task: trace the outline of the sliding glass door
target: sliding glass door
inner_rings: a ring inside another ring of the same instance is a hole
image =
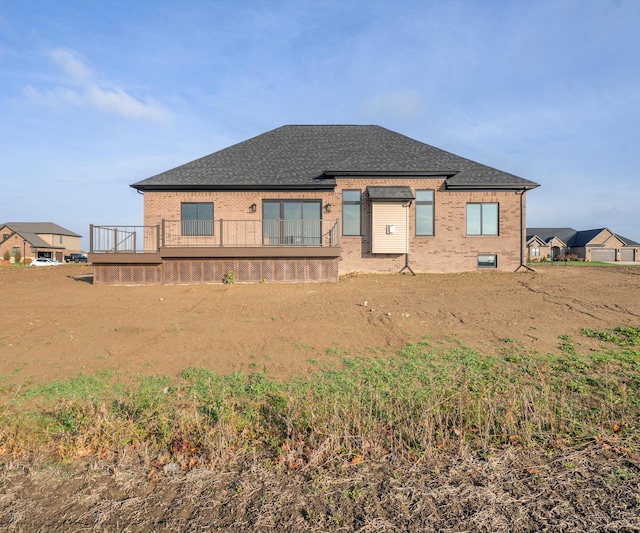
[[[321,200],[263,200],[263,243],[269,245],[313,246],[321,244]]]

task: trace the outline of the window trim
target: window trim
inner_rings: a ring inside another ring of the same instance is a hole
[[[466,207],[466,235],[474,237],[479,236],[500,236],[500,202],[467,202]],[[484,219],[484,206],[488,206],[491,205],[496,205],[496,233],[486,233],[484,227],[485,226]],[[480,233],[469,233],[469,207],[473,205],[480,205]]]
[[[342,219],[342,236],[351,237],[361,237],[362,235],[362,190],[360,189],[342,189],[341,193]],[[358,224],[358,233],[345,233],[345,218],[344,211],[345,205],[357,205],[359,209]],[[357,192],[359,195],[359,200],[355,201],[349,200],[348,201],[344,199],[344,192]]]
[[[428,237],[435,236],[435,189],[416,189],[415,194],[415,235],[419,237]],[[418,210],[419,206],[431,206],[431,227],[432,225],[431,233],[418,233]],[[418,192],[432,192],[432,199],[429,201],[422,200],[418,200]]]

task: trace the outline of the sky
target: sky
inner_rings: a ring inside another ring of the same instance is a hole
[[[83,236],[83,248],[88,249],[89,225],[142,225],[144,201],[131,184],[286,124],[376,124],[445,150],[541,184],[527,194],[527,226],[536,227],[608,228],[616,234],[640,241],[640,0],[0,0],[0,222],[54,222]]]

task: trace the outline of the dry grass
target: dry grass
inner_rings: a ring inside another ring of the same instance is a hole
[[[1,410],[0,459],[3,463],[0,526],[10,531],[31,530],[46,522],[48,531],[80,529],[107,531],[185,530],[374,531],[420,530],[449,531],[597,531],[639,531],[640,517],[640,328],[619,328],[601,332],[586,330],[582,334],[602,341],[599,350],[579,354],[571,337],[560,337],[560,355],[532,353],[507,338],[499,356],[486,356],[463,346],[443,352],[423,340],[390,357],[343,355],[342,364],[307,378],[275,383],[259,373],[221,376],[200,368],[185,369],[178,377],[145,377],[137,379],[108,372],[19,390]],[[49,497],[34,497],[46,485]]]

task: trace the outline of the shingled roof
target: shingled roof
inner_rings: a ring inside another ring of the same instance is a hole
[[[77,237],[81,236],[52,222],[7,222],[0,225],[0,228],[7,228],[19,235],[33,246],[39,247],[58,248],[65,248],[62,246],[56,246],[42,239],[38,234],[53,235],[59,235]]]
[[[572,228],[527,228],[527,241],[536,236],[547,244],[555,237],[559,239],[570,247],[581,247],[589,244],[592,239],[593,239],[608,228],[602,228],[578,231]],[[628,246],[637,246],[640,244],[628,238],[610,232]]]
[[[546,243],[549,243],[554,237],[559,239],[568,246],[569,244],[578,232],[578,231],[572,228],[537,228],[539,227],[531,228],[532,227],[526,229],[526,237],[527,241],[533,237],[536,236]]]
[[[375,201],[377,200],[382,201],[404,201],[413,200],[414,196],[410,188],[406,186],[368,186],[367,189],[370,200]]]
[[[186,164],[130,185],[137,190],[211,190],[334,189],[336,176],[350,175],[447,176],[447,188],[533,189],[538,184],[520,177],[474,162],[375,125],[288,125],[270,131]]]
[[[47,234],[71,236],[76,237],[80,237],[80,235],[60,226],[57,224],[50,222],[7,222],[0,225],[0,227],[6,226],[19,233]]]

